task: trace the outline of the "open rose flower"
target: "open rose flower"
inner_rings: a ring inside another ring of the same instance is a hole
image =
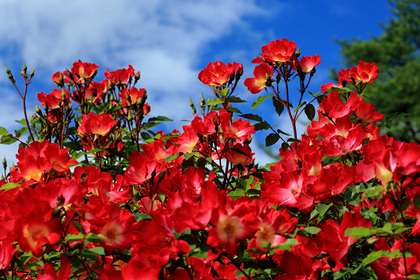
[[[135,104],[144,97],[144,95],[148,92],[143,88],[139,89],[132,87],[134,88],[127,89],[129,88],[125,88],[120,94],[120,97],[122,101],[123,105],[131,105]]]
[[[228,82],[232,77],[235,73],[242,74],[243,70],[242,64],[236,63],[236,62],[224,64],[223,62],[218,61],[210,63],[206,66],[204,70],[200,71],[198,77],[200,81],[207,85],[214,86],[220,86]]]
[[[307,56],[301,57],[301,59],[297,61],[297,63],[303,73],[309,73],[315,69],[315,65],[316,66],[321,62],[320,57],[319,55],[312,55],[311,57]],[[297,66],[295,63],[293,66],[293,70],[298,71]]]
[[[82,116],[82,120],[78,129],[78,133],[83,137],[86,134],[94,134],[104,136],[108,134],[118,121],[114,121],[112,116],[106,113],[98,115],[92,112],[89,113]]]
[[[361,61],[359,61],[359,65],[353,67],[349,69],[349,75],[354,79],[355,83],[360,82],[363,84],[371,84],[373,80],[377,78],[378,76],[378,67],[376,63],[368,63]]]
[[[272,75],[272,71],[269,66],[265,64],[261,64],[261,65],[255,67],[254,72],[254,77],[249,78],[245,79],[244,84],[252,94],[254,94],[258,93],[265,88],[270,79]]]
[[[276,40],[269,43],[269,44],[262,47],[262,57],[265,62],[269,62],[273,63],[277,62],[282,63],[289,61],[292,59],[296,51],[296,44],[293,42],[286,39],[281,39],[283,40]]]
[[[96,74],[97,70],[100,66],[92,63],[82,62],[80,61],[82,60],[78,60],[78,62],[73,63],[73,67],[71,69],[72,73],[78,75],[80,78],[85,79],[91,78]]]

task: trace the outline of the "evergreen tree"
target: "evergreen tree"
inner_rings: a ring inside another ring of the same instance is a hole
[[[380,37],[373,37],[368,41],[363,41],[356,39],[348,40],[339,40],[344,61],[346,67],[357,65],[360,60],[367,62],[376,62],[379,68],[379,77],[365,92],[367,101],[372,103],[380,113],[396,116],[391,127],[386,131],[400,141],[413,141],[420,142],[420,35],[420,0],[388,0],[394,17],[386,24],[382,25],[384,32]]]

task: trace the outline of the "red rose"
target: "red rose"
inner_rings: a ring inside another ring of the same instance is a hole
[[[276,62],[283,63],[288,61],[291,60],[294,55],[296,51],[296,45],[294,42],[286,40],[287,39],[283,39],[281,40],[276,40],[269,43],[269,44],[262,47],[262,57],[265,62]]]

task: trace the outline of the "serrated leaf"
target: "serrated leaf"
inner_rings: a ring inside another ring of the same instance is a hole
[[[273,105],[274,106],[276,111],[279,116],[281,115],[284,109],[284,105],[274,96],[272,97]]]
[[[312,121],[314,119],[315,115],[315,107],[311,104],[307,104],[307,105],[304,110],[306,115],[308,118],[308,119]]]
[[[0,135],[8,135],[9,134],[7,130],[3,127],[0,127]]]
[[[253,103],[251,107],[251,110],[255,109],[257,107],[264,101],[268,98],[272,97],[273,95],[271,94],[267,96],[262,96],[258,97],[256,101],[254,102]]]
[[[265,142],[267,147],[272,145],[276,143],[280,138],[279,134],[271,133],[266,137]]]
[[[247,119],[250,120],[258,121],[259,122],[263,122],[262,116],[261,118],[259,115],[253,114],[243,114],[239,116]]]

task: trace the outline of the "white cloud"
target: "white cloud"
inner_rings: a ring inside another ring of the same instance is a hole
[[[254,0],[244,0],[239,4],[234,0],[196,1],[192,0],[174,1],[133,1],[127,0],[113,1],[89,0],[57,1],[53,0],[33,1],[25,0],[19,1],[5,0],[0,2],[0,62],[10,67],[15,64],[21,65],[25,59],[29,67],[36,67],[37,71],[36,80],[44,78],[44,88],[35,90],[47,92],[53,86],[49,79],[54,72],[70,68],[73,62],[79,59],[101,65],[100,70],[126,68],[129,63],[142,72],[142,77],[139,86],[147,88],[153,115],[165,115],[177,121],[192,118],[188,102],[190,96],[198,102],[204,87],[197,79],[203,50],[208,50],[208,44],[230,34],[240,28],[249,33],[253,32],[247,25],[245,16],[261,15],[265,11],[255,5]],[[23,118],[18,115],[21,111],[16,99],[3,99],[0,112],[1,126],[12,128],[13,120]],[[232,52],[232,57],[244,56],[244,46],[237,46],[238,52]],[[0,82],[0,93],[10,88],[10,84]],[[30,101],[35,102],[35,93]]]

